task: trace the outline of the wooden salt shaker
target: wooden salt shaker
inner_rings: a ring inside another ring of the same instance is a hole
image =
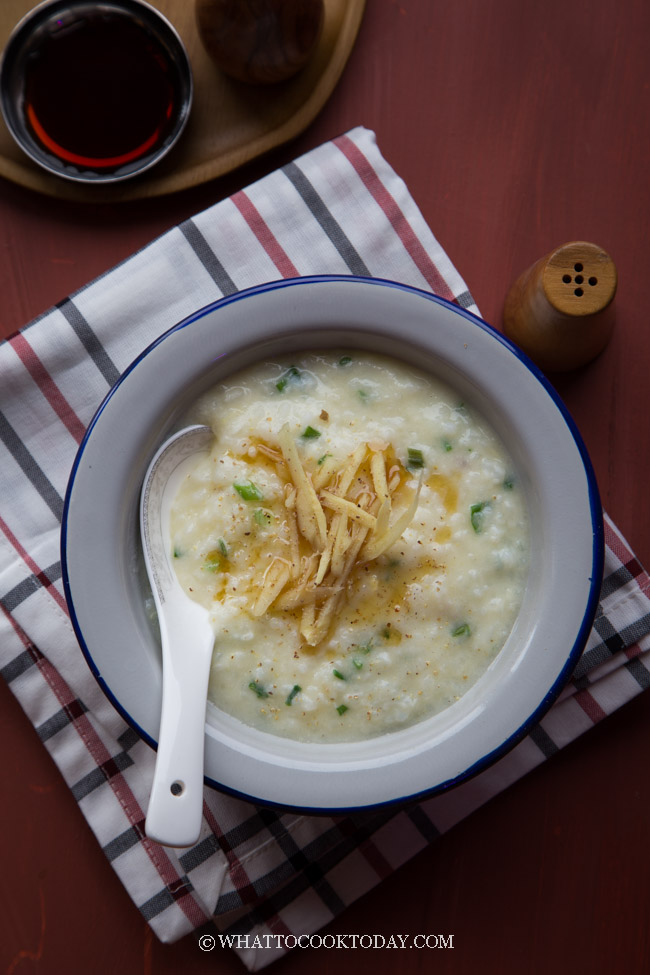
[[[603,249],[592,243],[573,240],[542,258],[520,275],[513,285],[506,299],[504,311],[504,332],[514,342],[544,371],[568,371],[589,362],[603,350],[611,335],[614,323],[613,301],[617,285],[617,271],[612,259]]]

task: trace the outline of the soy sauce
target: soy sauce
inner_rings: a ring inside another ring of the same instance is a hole
[[[175,123],[175,107],[180,97],[170,55],[160,40],[143,25],[115,11],[85,10],[70,18],[52,22],[37,51],[31,54],[25,66],[25,120],[35,140],[47,151],[67,165],[107,173],[132,165],[155,153],[169,135]]]

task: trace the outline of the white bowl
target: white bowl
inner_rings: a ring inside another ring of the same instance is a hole
[[[596,483],[586,451],[570,417],[547,381],[519,351],[483,321],[442,299],[393,282],[349,277],[315,277],[276,282],[233,295],[197,312],[158,339],[125,372],[100,407],[79,450],[66,494],[62,539],[63,580],[74,627],[89,666],[115,706],[152,746],[156,744],[161,709],[161,657],[155,631],[145,610],[137,517],[139,494],[144,473],[155,448],[174,430],[192,401],[221,378],[259,360],[297,350],[336,348],[378,351],[429,371],[458,390],[493,426],[511,454],[525,490],[530,520],[531,564],[522,607],[507,643],[483,677],[452,707],[409,728],[352,744],[307,744],[260,732],[209,706],[206,725],[205,780],[217,788],[257,802],[316,811],[348,810],[424,796],[450,787],[483,770],[512,747],[549,708],[573,670],[593,622],[602,576],[603,544],[602,515]]]

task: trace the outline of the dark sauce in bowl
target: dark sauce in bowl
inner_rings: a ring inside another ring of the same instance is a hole
[[[167,151],[183,127],[189,108],[187,88],[192,83],[188,68],[179,71],[180,40],[176,48],[173,37],[162,36],[158,25],[149,19],[151,7],[130,3],[57,3],[16,48],[11,64],[11,105],[8,113],[4,96],[3,108],[9,126],[33,160],[62,175],[91,182],[122,179],[148,167]]]

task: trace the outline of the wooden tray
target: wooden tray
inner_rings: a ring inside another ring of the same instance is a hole
[[[276,85],[252,86],[228,79],[208,57],[199,38],[195,22],[193,0],[150,0],[174,25],[186,46],[194,74],[194,101],[187,127],[177,146],[151,171],[129,181],[101,187],[73,183],[49,174],[30,160],[15,143],[0,114],[0,176],[31,189],[62,198],[91,201],[113,201],[158,196],[194,186],[230,171],[299,134],[313,119],[323,106],[338,81],[354,44],[364,11],[365,0],[325,0],[325,19],[319,43],[309,63],[291,80]],[[0,45],[3,49],[16,22],[36,5],[28,0],[0,0]]]

